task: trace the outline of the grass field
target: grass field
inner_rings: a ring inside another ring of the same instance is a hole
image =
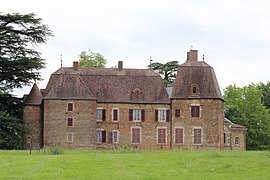
[[[124,153],[108,151],[69,151],[65,150],[64,154],[58,155],[38,154],[34,151],[31,156],[28,151],[0,151],[0,179],[270,179],[270,152],[266,151],[262,152],[261,151],[255,152],[248,151],[244,152],[234,151],[144,151],[133,153]]]

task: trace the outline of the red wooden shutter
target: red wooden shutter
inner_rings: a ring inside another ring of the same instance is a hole
[[[175,109],[175,117],[180,117],[180,109]]]
[[[102,131],[102,143],[106,143],[106,131]]]
[[[176,128],[175,131],[175,143],[178,144],[183,144],[183,129],[181,128]]]
[[[68,126],[73,126],[73,118],[69,118],[67,119],[68,121]]]
[[[200,106],[191,106],[191,117],[200,117]]]
[[[170,122],[170,110],[166,110],[166,122]]]
[[[112,143],[113,141],[113,132],[109,132],[108,135],[108,143]]]
[[[73,111],[73,103],[68,103],[68,111]]]
[[[132,131],[132,143],[140,143],[140,128],[133,128]]]
[[[201,137],[202,137],[201,134],[201,129],[194,129],[194,144],[202,144]]]
[[[159,114],[158,110],[155,110],[155,120],[157,123],[158,119],[158,112]]]
[[[102,121],[106,121],[106,109],[102,109]]]
[[[145,120],[145,110],[143,109],[141,109],[141,121],[144,122]]]
[[[129,109],[129,121],[133,121],[133,110],[131,109]]]
[[[118,121],[118,111],[119,110],[115,109],[113,111],[113,121]]]
[[[158,143],[160,143],[165,144],[166,142],[166,129],[158,129]]]

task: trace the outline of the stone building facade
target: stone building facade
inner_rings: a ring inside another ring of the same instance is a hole
[[[125,145],[142,149],[157,149],[202,150],[245,149],[245,127],[238,125],[238,129],[231,125],[224,124],[224,113],[223,100],[213,68],[203,61],[197,61],[197,50],[191,50],[188,54],[186,62],[179,66],[176,79],[169,94],[160,77],[151,69],[124,69],[121,60],[116,68],[78,68],[78,63],[74,62],[73,67],[62,67],[52,74],[46,88],[40,91],[35,83],[29,94],[24,97],[25,106],[24,111],[24,119],[27,129],[25,136],[25,148],[29,148],[30,144],[38,146],[58,146],[68,149],[108,149],[121,148]],[[228,134],[234,138],[234,146],[229,138]],[[228,148],[229,141],[231,145],[232,148]]]

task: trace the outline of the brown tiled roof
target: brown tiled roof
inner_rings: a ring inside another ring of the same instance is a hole
[[[24,104],[29,105],[40,105],[42,102],[42,95],[36,83],[35,82],[28,96],[25,96],[25,99]]]
[[[59,75],[51,77],[50,81],[54,81],[53,82],[49,82],[45,91],[46,93],[44,99],[96,99],[81,79],[79,75],[75,74],[70,75],[68,74],[59,74]]]
[[[224,124],[230,125],[229,126],[229,128],[242,129],[242,128],[245,129],[246,127],[242,125],[236,124],[230,121],[229,119],[225,118],[224,119]]]
[[[58,70],[52,74],[48,84],[44,93],[45,99],[51,98],[60,99],[64,96],[65,98],[69,94],[77,92],[81,87],[84,89],[88,89],[90,93],[92,98],[96,98],[98,102],[110,102],[133,103],[170,103],[169,98],[164,85],[160,77],[156,73],[151,70],[147,69],[124,69],[120,70],[115,68],[81,68],[80,67],[78,71],[74,71],[73,68],[63,68]],[[139,89],[142,93],[141,98],[135,101],[131,99],[131,94],[134,89]],[[78,77],[81,80],[76,84],[72,84],[74,77]],[[59,81],[59,77],[65,78],[69,77],[69,79]],[[80,97],[86,99],[83,94],[76,95]],[[59,83],[58,81],[62,82],[62,85],[54,85]],[[66,86],[65,83],[71,84]],[[73,94],[73,97],[77,96]],[[82,86],[84,84],[86,86]]]
[[[216,76],[213,68],[203,61],[193,61],[187,60],[186,62],[179,66],[177,73],[177,76],[174,83],[173,90],[171,98],[181,99],[182,98],[217,98],[223,100],[223,98],[221,94]],[[198,96],[192,96],[190,92],[191,92],[191,88],[192,84],[194,84],[198,85],[198,89],[199,93]]]

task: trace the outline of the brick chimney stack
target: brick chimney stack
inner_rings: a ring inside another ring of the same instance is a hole
[[[122,70],[123,68],[123,61],[118,61],[118,70]]]
[[[74,61],[73,64],[73,69],[74,71],[78,71],[78,61]]]
[[[187,61],[198,61],[198,50],[190,50],[190,52],[187,52]]]

